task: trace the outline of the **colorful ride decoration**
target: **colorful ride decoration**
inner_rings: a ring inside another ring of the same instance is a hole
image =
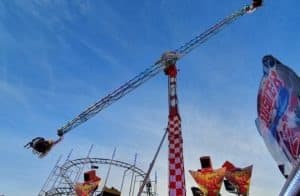
[[[287,177],[300,153],[300,102],[299,98],[300,94],[300,80],[296,73],[291,69],[272,56],[268,55],[263,58],[263,76],[261,80],[257,98],[257,117],[256,122],[257,128],[265,143],[268,149],[277,163],[279,168],[284,176]]]
[[[251,165],[247,167],[243,168],[236,168],[233,164],[228,161],[226,161],[223,165],[222,167],[226,169],[225,176],[226,180],[232,185],[235,190],[228,190],[228,184],[227,187],[225,183],[225,186],[226,190],[232,193],[236,193],[236,194],[244,196],[248,196],[249,194],[250,183],[252,172],[252,170],[253,166]]]
[[[220,191],[225,174],[226,169],[224,168],[220,168],[215,170],[210,169],[212,170],[207,169],[195,171],[189,171],[192,176],[198,185],[202,193],[206,196],[218,196]]]
[[[199,188],[201,192],[204,196],[218,196],[220,191],[225,174],[226,170],[225,168],[221,168],[213,170],[211,160],[209,156],[205,156],[200,158],[201,166],[203,168],[196,171],[189,171],[191,175],[194,179],[198,185]]]
[[[101,178],[96,175],[96,171],[95,170],[91,170],[89,171],[84,173],[84,182],[82,183],[76,183],[75,188],[76,196],[89,196],[93,194],[97,189],[100,183],[101,179]]]

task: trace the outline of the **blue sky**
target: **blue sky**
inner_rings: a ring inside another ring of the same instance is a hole
[[[154,63],[164,51],[177,48],[221,19],[250,2],[246,0],[218,1],[189,0],[183,1],[176,0],[114,1],[103,0],[99,1],[78,0],[68,1],[33,0],[29,1],[13,0],[2,0],[0,4],[0,131],[0,193],[11,196],[24,195],[28,196],[37,195],[58,157],[74,149],[74,158],[86,156],[89,146],[94,143],[94,157],[110,157],[114,147],[117,147],[116,159],[132,162],[134,154],[138,153],[138,166],[146,171],[167,124],[167,79],[163,73],[146,83],[124,98],[103,111],[94,118],[74,130],[44,159],[38,159],[27,150],[23,149],[23,145],[36,136],[56,138],[56,130],[103,96]],[[200,168],[199,156],[210,155],[216,168],[221,166],[226,159],[241,167],[254,165],[250,195],[260,196],[267,195],[278,195],[284,180],[267,150],[255,127],[257,90],[262,73],[261,58],[267,54],[272,54],[299,73],[300,69],[298,52],[300,47],[299,11],[300,1],[293,0],[281,1],[266,1],[263,8],[252,14],[244,16],[178,62],[178,88],[179,104],[182,120],[187,188],[195,185],[187,170]],[[158,174],[160,195],[167,195],[167,146],[165,142],[155,167]],[[105,170],[100,173],[104,177]],[[112,179],[109,185],[114,185]]]

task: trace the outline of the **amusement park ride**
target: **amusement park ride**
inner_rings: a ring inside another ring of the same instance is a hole
[[[100,196],[120,196],[120,194],[125,195],[127,192],[129,196],[133,196],[137,187],[143,182],[146,177],[146,172],[136,166],[135,163],[128,163],[115,159],[114,155],[115,153],[115,149],[111,158],[99,158],[93,157],[92,152],[93,146],[92,144],[85,158],[70,158],[74,155],[74,151],[72,149],[65,160],[63,160],[61,155],[57,161],[37,196],[73,195],[80,196],[89,196],[93,195]],[[142,191],[143,195],[157,196],[157,178],[155,174],[155,179],[151,180],[148,178],[146,186],[146,190]],[[114,187],[108,188],[107,181],[112,177],[117,177],[114,180]],[[109,168],[106,177],[101,179],[98,175],[104,171],[107,167]],[[117,175],[110,175],[110,171],[111,167]]]
[[[243,7],[239,10],[228,16],[202,33],[175,50],[166,52],[151,66],[139,74],[86,109],[73,119],[57,130],[58,140],[54,141],[38,137],[29,142],[25,147],[32,148],[33,152],[40,157],[45,156],[51,149],[51,148],[62,140],[63,136],[81,124],[85,122],[110,105],[123,97],[147,81],[155,76],[163,70],[168,77],[168,99],[169,105],[168,128],[167,126],[169,153],[168,157],[169,163],[169,183],[168,187],[170,196],[185,196],[186,194],[183,154],[183,139],[181,133],[181,120],[178,108],[178,103],[176,89],[176,79],[177,73],[176,62],[182,58],[211,37],[219,32],[225,27],[247,13],[250,13],[262,6],[262,0],[253,0],[252,3]],[[256,123],[262,137],[265,137],[265,128],[270,130],[273,138],[279,141],[282,138],[281,144],[286,144],[285,137],[274,132],[274,125],[278,124],[280,119],[284,114],[287,107],[288,94],[286,89],[282,88],[278,93],[281,99],[276,102],[276,106],[272,105],[277,109],[275,114],[271,113],[266,114],[265,105],[268,100],[264,100],[263,104],[258,105],[258,113],[259,117]],[[297,140],[298,147],[296,153],[293,149],[282,152],[284,158],[293,165],[294,170],[289,169],[289,178],[287,183],[293,182],[293,177],[300,178],[297,172],[300,166],[297,158],[300,153],[300,142]],[[264,76],[267,76],[272,67],[281,64],[279,61],[270,57],[265,57],[263,62],[265,66],[264,69]],[[281,160],[276,159],[278,156],[273,153],[272,149],[276,149],[277,147],[272,146],[273,142],[269,142],[264,138],[268,147],[271,145],[269,149],[280,167]],[[269,87],[266,83],[266,94],[274,93],[274,89],[268,92]],[[284,109],[280,110],[279,104],[283,104]],[[258,100],[265,98],[259,94]],[[268,117],[274,119],[270,124]],[[274,79],[274,75],[270,75],[270,80]],[[279,85],[278,81],[275,81],[273,85]],[[282,170],[283,174],[287,177],[287,174]],[[297,116],[300,113],[297,109]],[[285,189],[288,190],[288,183]],[[262,81],[261,85],[265,84]],[[300,123],[300,120],[295,123]],[[295,172],[290,173],[291,170]],[[300,97],[297,93],[298,98]]]

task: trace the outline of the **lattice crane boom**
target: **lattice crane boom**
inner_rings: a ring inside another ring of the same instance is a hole
[[[158,60],[151,66],[136,76],[132,79],[128,81],[121,86],[104,97],[86,109],[73,119],[57,130],[57,135],[61,137],[70,131],[94,116],[102,110],[123,97],[127,94],[132,91],[151,78],[158,74],[162,70],[164,70],[169,63],[169,61],[174,62],[170,64],[176,64],[174,63],[182,58],[211,37],[216,34],[220,31],[226,26],[245,14],[254,11],[258,7],[262,6],[262,0],[253,0],[252,4],[243,7],[237,11],[221,20],[216,24],[212,26],[208,29],[191,40],[187,42],[177,49],[166,53]],[[42,151],[36,151],[35,147],[33,142],[29,142],[27,146],[32,147],[35,152],[39,154],[46,154]],[[51,144],[50,146],[46,153],[49,151],[52,146]]]
[[[88,120],[94,116],[102,110],[123,97],[124,96],[145,82],[159,73],[162,68],[162,64],[154,64],[136,76],[132,79],[128,81],[124,84],[98,101],[94,104],[89,107],[72,120],[67,123],[67,124],[60,128],[58,130],[57,135],[62,136],[74,128],[78,126],[84,122]]]
[[[216,34],[220,31],[227,25],[233,22],[241,16],[253,9],[251,9],[251,5],[248,5],[234,13],[228,16],[219,22],[191,40],[187,42],[179,48],[174,50],[174,56],[167,56],[163,55],[156,63],[145,70],[136,76],[132,79],[128,81],[120,87],[109,94],[94,104],[89,107],[72,120],[62,127],[58,129],[58,134],[59,136],[63,135],[92,117],[105,108],[121,98],[145,82],[159,73],[160,71],[166,69],[164,61],[171,60],[176,59],[174,60],[178,60],[189,53],[194,49],[203,43],[211,37]]]

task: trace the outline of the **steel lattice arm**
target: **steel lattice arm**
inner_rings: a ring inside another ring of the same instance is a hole
[[[167,53],[153,65],[149,68],[142,72],[132,79],[127,82],[123,85],[88,108],[72,120],[62,127],[58,129],[58,135],[61,136],[68,132],[79,125],[88,120],[99,112],[106,107],[110,105],[124,96],[154,76],[158,74],[161,70],[165,68],[166,61],[171,60],[178,60],[190,52],[198,46],[223,29],[227,25],[231,23],[241,16],[250,11],[256,8],[252,5],[245,6],[238,11],[228,16],[224,19],[196,37],[172,52],[171,57],[169,52]]]
[[[123,85],[97,102],[89,107],[75,118],[62,127],[58,129],[58,133],[56,133],[60,136],[64,136],[63,135],[84,122],[88,120],[94,116],[99,112],[105,108],[121,98],[139,86],[143,83],[159,73],[162,68],[163,70],[163,66],[160,64],[154,64],[149,68],[145,70],[136,76],[132,79],[128,81]]]
[[[175,64],[175,62],[183,57],[189,53],[194,49],[224,28],[227,25],[231,23],[248,12],[254,11],[256,8],[261,6],[263,0],[253,0],[252,4],[245,6],[236,12],[228,16],[202,33],[186,43],[177,49],[167,53],[163,54],[161,58],[149,68],[145,70],[132,79],[128,81],[123,85],[106,96],[94,104],[89,107],[72,120],[57,130],[57,133],[60,137],[67,133],[74,128],[78,126],[91,118],[108,106],[120,99],[127,94],[142,84],[146,81],[158,74],[161,70],[165,69],[167,65],[171,64]],[[49,151],[44,152],[39,146],[30,146],[33,150],[33,152],[37,152],[40,154],[45,154]]]
[[[252,5],[248,5],[228,16],[219,22],[191,40],[183,45],[179,48],[174,51],[178,53],[179,53],[181,58],[192,51],[194,49],[214,35],[218,33],[220,31],[227,25],[233,22],[241,16],[250,11],[255,9]]]

